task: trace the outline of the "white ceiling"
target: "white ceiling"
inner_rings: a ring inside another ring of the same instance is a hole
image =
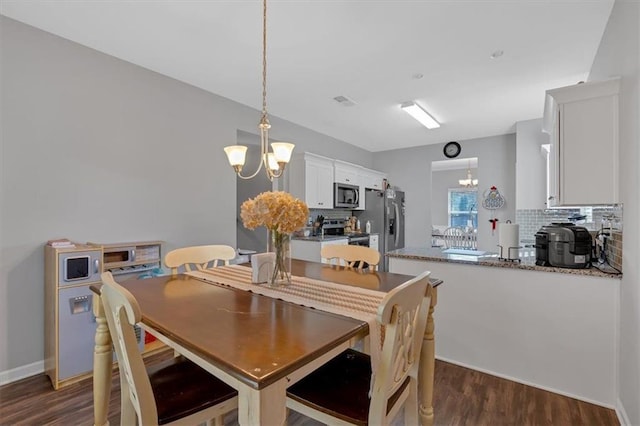
[[[543,116],[544,90],[573,84],[586,79],[609,16],[614,0],[305,0],[270,0],[268,7],[268,110],[271,114],[374,152],[514,132],[514,122]],[[255,108],[261,108],[261,80],[262,4],[260,0],[137,1],[117,0],[51,1],[1,0],[0,13],[17,20]],[[443,125],[439,129],[427,130],[398,108],[400,103],[413,99],[424,107]],[[332,99],[340,94],[354,100],[355,106],[342,106]],[[505,54],[496,60],[489,57],[499,49]]]

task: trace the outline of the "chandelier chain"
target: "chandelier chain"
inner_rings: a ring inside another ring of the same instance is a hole
[[[267,0],[263,0],[263,10],[262,21],[263,25],[262,38],[262,106],[261,119],[259,125],[261,152],[261,158],[258,167],[254,173],[248,176],[241,175],[241,172],[245,162],[247,147],[240,145],[232,145],[225,148],[229,162],[235,171],[238,177],[242,179],[251,179],[256,176],[264,166],[268,178],[272,180],[281,176],[290,160],[293,149],[295,145],[287,142],[274,142],[271,144],[273,148],[273,153],[269,149],[269,130],[271,126],[268,119],[267,106]]]
[[[266,30],[267,22],[267,1],[265,0],[263,2],[263,35],[262,62],[263,69],[262,76],[262,112],[263,120],[267,121],[267,105],[266,101],[267,91],[266,87],[267,69],[267,53],[266,49],[267,43],[267,34]]]

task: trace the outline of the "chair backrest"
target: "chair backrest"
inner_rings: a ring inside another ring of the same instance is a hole
[[[365,262],[368,264],[371,271],[375,271],[380,260],[380,255],[378,251],[368,247],[353,245],[326,245],[321,248],[321,257],[329,260],[336,259],[344,261],[345,266],[362,270]]]
[[[128,397],[137,414],[138,424],[158,424],[157,408],[149,378],[138,346],[134,329],[134,325],[141,321],[141,310],[133,295],[127,290],[115,282],[110,272],[105,272],[101,275],[103,284],[101,290],[101,296],[109,329],[116,352],[119,366],[122,397]]]
[[[458,227],[449,227],[444,231],[443,236],[444,243],[446,248],[462,248],[466,247],[470,241],[466,232],[462,228]]]
[[[384,340],[379,364],[375,374],[373,385],[369,415],[369,425],[388,424],[409,394],[409,386],[416,392],[421,349],[425,330],[430,300],[427,293],[430,272],[426,271],[389,292],[378,307],[377,322],[384,327]],[[388,411],[389,400],[396,392],[403,388],[399,397]],[[415,408],[417,416],[417,405]]]
[[[179,267],[183,266],[186,271],[198,270],[202,270],[207,268],[209,264],[213,262],[213,267],[218,266],[218,261],[223,261],[225,265],[229,265],[229,261],[236,257],[236,253],[234,248],[226,245],[205,245],[201,246],[194,246],[175,249],[166,254],[164,261],[166,267],[171,268],[173,275],[177,274]]]

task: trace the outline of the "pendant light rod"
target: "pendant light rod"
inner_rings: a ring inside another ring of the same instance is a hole
[[[273,152],[269,152],[269,130],[271,126],[268,118],[267,103],[267,0],[263,0],[263,21],[262,44],[262,106],[261,117],[259,125],[261,145],[261,158],[257,170],[252,174],[248,176],[244,176],[240,173],[245,163],[247,147],[240,145],[228,146],[224,148],[230,164],[235,171],[238,177],[242,179],[251,179],[255,177],[264,166],[267,175],[270,180],[280,177],[284,171],[286,165],[290,160],[295,144],[284,142],[275,142],[271,144]]]

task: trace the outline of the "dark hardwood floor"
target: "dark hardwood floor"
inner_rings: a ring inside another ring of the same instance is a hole
[[[564,426],[589,425],[598,426],[619,425],[615,412],[608,409],[447,363],[437,361],[434,404],[436,425],[492,425],[553,425]],[[0,425],[89,425],[93,424],[92,391],[91,378],[54,392],[47,377],[42,374],[0,387]],[[114,374],[109,417],[110,425],[119,425],[119,411],[120,397],[118,376]],[[303,426],[316,426],[317,422],[292,412],[288,425]],[[166,351],[148,358],[148,362],[152,363],[172,355]],[[237,424],[236,416],[234,412],[225,418],[226,425]],[[401,424],[403,419],[399,418],[395,423]]]

